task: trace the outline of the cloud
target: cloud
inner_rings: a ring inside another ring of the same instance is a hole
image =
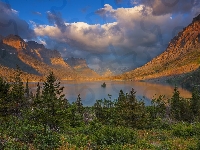
[[[108,5],[110,4],[106,4],[105,3],[104,8],[99,9],[94,13],[101,15],[105,15],[106,13],[111,11],[112,10],[113,10],[112,6]]]
[[[58,12],[51,11],[53,12],[48,11],[47,13],[47,17],[50,23],[55,23],[58,28],[63,32],[65,32],[66,27],[65,24],[64,20],[62,18],[61,14]]]
[[[138,0],[138,3],[145,5],[144,10],[147,7],[151,7],[153,11],[152,14],[155,15],[163,15],[173,13],[188,13],[192,11],[192,9],[198,5],[199,5],[200,2],[196,0]]]
[[[30,39],[34,37],[35,35],[32,29],[29,28],[29,24],[25,21],[19,18],[18,13],[19,13],[18,11],[11,8],[9,4],[4,3],[0,1],[0,35],[6,36],[10,34],[16,34],[20,36],[25,39]]]
[[[39,25],[35,26],[34,30],[36,34],[41,37],[49,37],[46,40],[46,44],[51,46],[56,45],[62,45],[57,47],[63,55],[68,55],[76,57],[82,57],[90,60],[90,66],[101,68],[110,68],[113,70],[120,66],[127,66],[128,68],[132,68],[140,66],[149,61],[154,57],[164,51],[167,46],[168,42],[173,38],[177,30],[186,26],[191,22],[193,17],[192,13],[186,16],[179,14],[174,15],[170,20],[171,14],[155,15],[153,8],[142,5],[135,6],[131,8],[119,8],[115,9],[111,6],[109,4],[105,4],[103,8],[97,10],[96,13],[101,16],[105,15],[105,13],[107,17],[113,18],[114,22],[102,24],[95,24],[91,25],[87,23],[83,22],[69,23],[64,22],[62,18],[60,18],[62,25],[65,26],[65,31],[61,30],[59,25],[56,21],[56,16],[49,14],[50,18],[54,21],[54,25]],[[96,56],[102,62],[100,63],[97,61]],[[146,8],[144,13],[144,7]],[[63,51],[65,50],[67,46],[67,50]],[[96,59],[91,59],[93,57]]]
[[[41,16],[43,14],[41,13],[36,11],[32,11],[33,14]]]
[[[130,0],[130,4],[133,5],[137,5],[138,3],[138,1],[136,0]]]
[[[11,10],[14,14],[18,14],[18,11],[17,10],[11,9]]]

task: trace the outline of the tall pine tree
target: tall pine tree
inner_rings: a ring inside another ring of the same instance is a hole
[[[67,117],[66,115],[67,101],[64,94],[62,94],[64,87],[61,87],[59,82],[54,75],[52,71],[47,77],[45,82],[43,84],[43,88],[42,92],[41,97],[38,97],[41,100],[37,101],[38,104],[35,110],[35,111],[37,114],[37,118],[36,118],[39,122],[43,123],[45,127],[49,127],[51,129],[58,129],[66,124],[67,119],[65,118]],[[38,96],[39,96],[39,85],[38,87],[38,93],[37,91]]]
[[[199,92],[197,88],[198,87],[194,87],[193,91],[192,92],[191,105],[191,109],[193,116],[193,120],[195,118],[200,119],[200,97]]]
[[[10,86],[1,76],[0,78],[0,116],[5,116],[9,115],[9,109],[10,97],[9,99],[10,91]]]
[[[178,90],[177,86],[175,86],[172,98],[171,99],[171,114],[174,119],[179,120],[181,119],[180,114],[181,116],[180,111],[180,94]]]
[[[16,68],[16,73],[13,79],[13,81],[11,87],[11,100],[12,100],[10,108],[11,109],[10,111],[17,116],[19,116],[21,114],[21,110],[23,109],[25,105],[24,88],[23,83],[21,77],[22,72],[20,68],[19,67],[18,65]]]

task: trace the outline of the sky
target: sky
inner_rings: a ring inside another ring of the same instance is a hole
[[[34,40],[48,48],[53,50],[55,49],[59,51],[65,59],[72,57],[85,59],[90,67],[98,72],[105,72],[111,70],[114,74],[118,74],[139,67],[143,65],[164,51],[173,37],[177,35],[177,33],[192,22],[192,19],[200,13],[200,4],[199,0],[17,0],[0,0],[0,35],[5,36],[12,34],[16,34],[20,36],[25,40]]]

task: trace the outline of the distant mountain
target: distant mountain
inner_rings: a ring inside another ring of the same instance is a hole
[[[98,74],[93,70],[89,68],[87,64],[85,59],[81,58],[76,58],[72,57],[67,59],[66,58],[65,62],[70,65],[73,69],[75,69],[79,76],[84,77],[100,77],[99,74]]]
[[[173,76],[182,74],[190,72],[196,70],[200,65],[200,15],[199,15],[195,18],[194,18],[192,23],[185,28],[176,36],[170,41],[168,46],[166,50],[161,54],[143,66],[135,69],[135,70],[127,72],[121,75],[117,76],[114,77],[114,79],[137,80],[153,79],[155,78]]]
[[[60,53],[56,50],[52,50],[45,48],[45,46],[34,41],[25,42],[22,38],[16,35],[10,35],[6,37],[0,37],[0,58],[1,56],[0,63],[1,67],[5,68],[11,72],[13,71],[12,69],[16,68],[16,65],[19,65],[22,70],[23,71],[34,76],[42,77],[47,75],[49,72],[53,71],[56,76],[60,79],[70,80],[73,79],[78,79],[84,76],[87,77],[87,73],[89,74],[93,73],[93,76],[98,75],[93,72],[86,66],[87,70],[77,70],[76,68],[72,67],[62,58]],[[0,67],[0,71],[2,72],[3,71]],[[0,73],[0,75],[4,75],[2,74]]]

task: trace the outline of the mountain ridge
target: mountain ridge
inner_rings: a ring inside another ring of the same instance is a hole
[[[11,73],[13,70],[16,66],[17,63],[19,66],[25,74],[30,73],[30,74],[38,76],[38,78],[42,78],[42,77],[47,75],[50,72],[54,72],[54,73],[59,79],[63,80],[72,80],[79,79],[83,77],[86,77],[87,72],[89,73],[93,72],[92,76],[90,77],[95,77],[99,75],[89,68],[86,63],[85,67],[78,71],[68,64],[64,60],[59,52],[60,51],[45,48],[45,46],[34,41],[31,41],[25,42],[20,36],[16,35],[9,35],[6,37],[2,37],[2,39],[0,39],[0,54],[1,58],[0,60],[0,64],[2,67],[6,67],[8,73],[9,68]],[[1,72],[3,71],[2,69]]]
[[[172,76],[187,73],[196,70],[200,65],[200,15],[199,15],[193,19],[193,22],[186,27],[176,36],[170,41],[168,46],[165,51],[141,67],[135,69],[131,71],[118,76],[113,77],[117,79],[130,80],[145,80],[157,78],[164,77]]]

